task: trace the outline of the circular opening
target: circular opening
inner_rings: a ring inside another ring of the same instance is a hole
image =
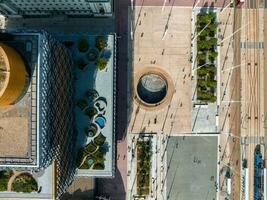
[[[139,79],[137,87],[137,91],[139,98],[143,101],[148,104],[156,104],[161,102],[165,97],[167,93],[167,83],[165,79],[159,75],[154,73],[149,73],[144,75]]]

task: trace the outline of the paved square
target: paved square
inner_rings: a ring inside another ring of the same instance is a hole
[[[167,148],[167,188],[166,199],[173,200],[181,199],[182,200],[202,200],[206,199],[211,200],[216,199],[216,192],[217,170],[217,156],[218,136],[177,136],[175,137],[170,137],[169,142]]]
[[[191,21],[192,8],[167,7],[162,11],[161,7],[141,7],[137,6],[135,9],[134,36],[134,43],[133,78],[137,73],[137,72],[148,67],[157,67],[168,73],[174,86],[174,92],[170,101],[165,107],[151,111],[147,111],[139,107],[133,99],[133,106],[132,119],[129,128],[129,132],[133,133],[146,132],[159,132],[161,131],[167,134],[191,133],[191,113],[192,109],[191,100],[191,63],[189,62],[191,49],[191,23],[187,23]]]

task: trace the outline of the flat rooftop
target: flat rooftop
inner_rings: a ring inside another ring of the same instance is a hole
[[[169,168],[167,173],[166,186],[167,186],[166,193],[166,199],[171,200],[175,200],[180,199],[184,200],[201,199],[207,199],[211,200],[216,199],[216,189],[215,185],[217,180],[217,156],[218,136],[173,136],[169,138],[169,142],[167,148],[167,165]]]
[[[35,165],[37,161],[37,157],[36,150],[37,146],[36,117],[36,71],[38,52],[38,35],[34,34],[13,34],[13,40],[5,41],[0,41],[16,49],[20,54],[23,58],[25,62],[29,76],[31,77],[28,82],[28,86],[24,96],[14,105],[4,108],[0,108],[0,165],[12,165],[13,163],[26,165],[25,164]],[[31,48],[28,48],[30,44]]]

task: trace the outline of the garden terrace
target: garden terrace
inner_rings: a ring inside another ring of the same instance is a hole
[[[151,170],[150,172],[151,166],[151,141],[147,140],[149,141],[138,141],[137,144],[137,195],[140,196],[145,196],[149,195],[150,189],[150,182]]]
[[[207,13],[199,13],[196,18],[196,23],[197,37],[197,57],[196,55],[197,63],[196,67],[197,71],[197,100],[205,102],[216,102],[216,89],[217,85],[216,74],[217,68],[216,68],[218,52],[217,54],[217,40],[216,36],[217,34],[217,30],[216,13],[211,12]]]
[[[38,186],[36,180],[29,174],[25,173],[16,177],[12,184],[12,191],[19,192],[29,193],[32,192],[37,192],[38,188]]]
[[[58,35],[59,40],[70,50],[74,63],[73,69],[75,82],[74,83],[75,93],[74,97],[76,105],[74,110],[75,116],[75,127],[78,133],[77,142],[77,151],[79,151],[77,162],[78,171],[77,176],[114,176],[114,141],[113,139],[115,131],[114,132],[115,125],[114,121],[115,111],[115,78],[113,78],[116,72],[114,64],[115,55],[114,48],[116,46],[114,35],[101,35],[99,36],[83,34],[73,34],[71,35]]]
[[[2,170],[4,171],[0,171],[0,191],[7,191],[7,188],[8,182],[10,178],[13,174],[13,172],[8,170]]]

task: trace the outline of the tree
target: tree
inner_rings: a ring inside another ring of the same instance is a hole
[[[217,87],[217,81],[215,80],[208,80],[207,82],[207,86],[213,89]]]
[[[104,70],[106,68],[108,60],[107,62],[107,59],[102,57],[103,58],[98,58],[96,64],[97,69],[102,70]]]
[[[80,52],[84,52],[83,53],[88,51],[89,47],[89,45],[87,39],[83,39],[85,38],[81,39],[78,41],[78,49]]]
[[[96,39],[96,46],[99,50],[100,51],[104,50],[107,46],[107,39],[106,41],[105,37],[101,36],[98,36]]]

